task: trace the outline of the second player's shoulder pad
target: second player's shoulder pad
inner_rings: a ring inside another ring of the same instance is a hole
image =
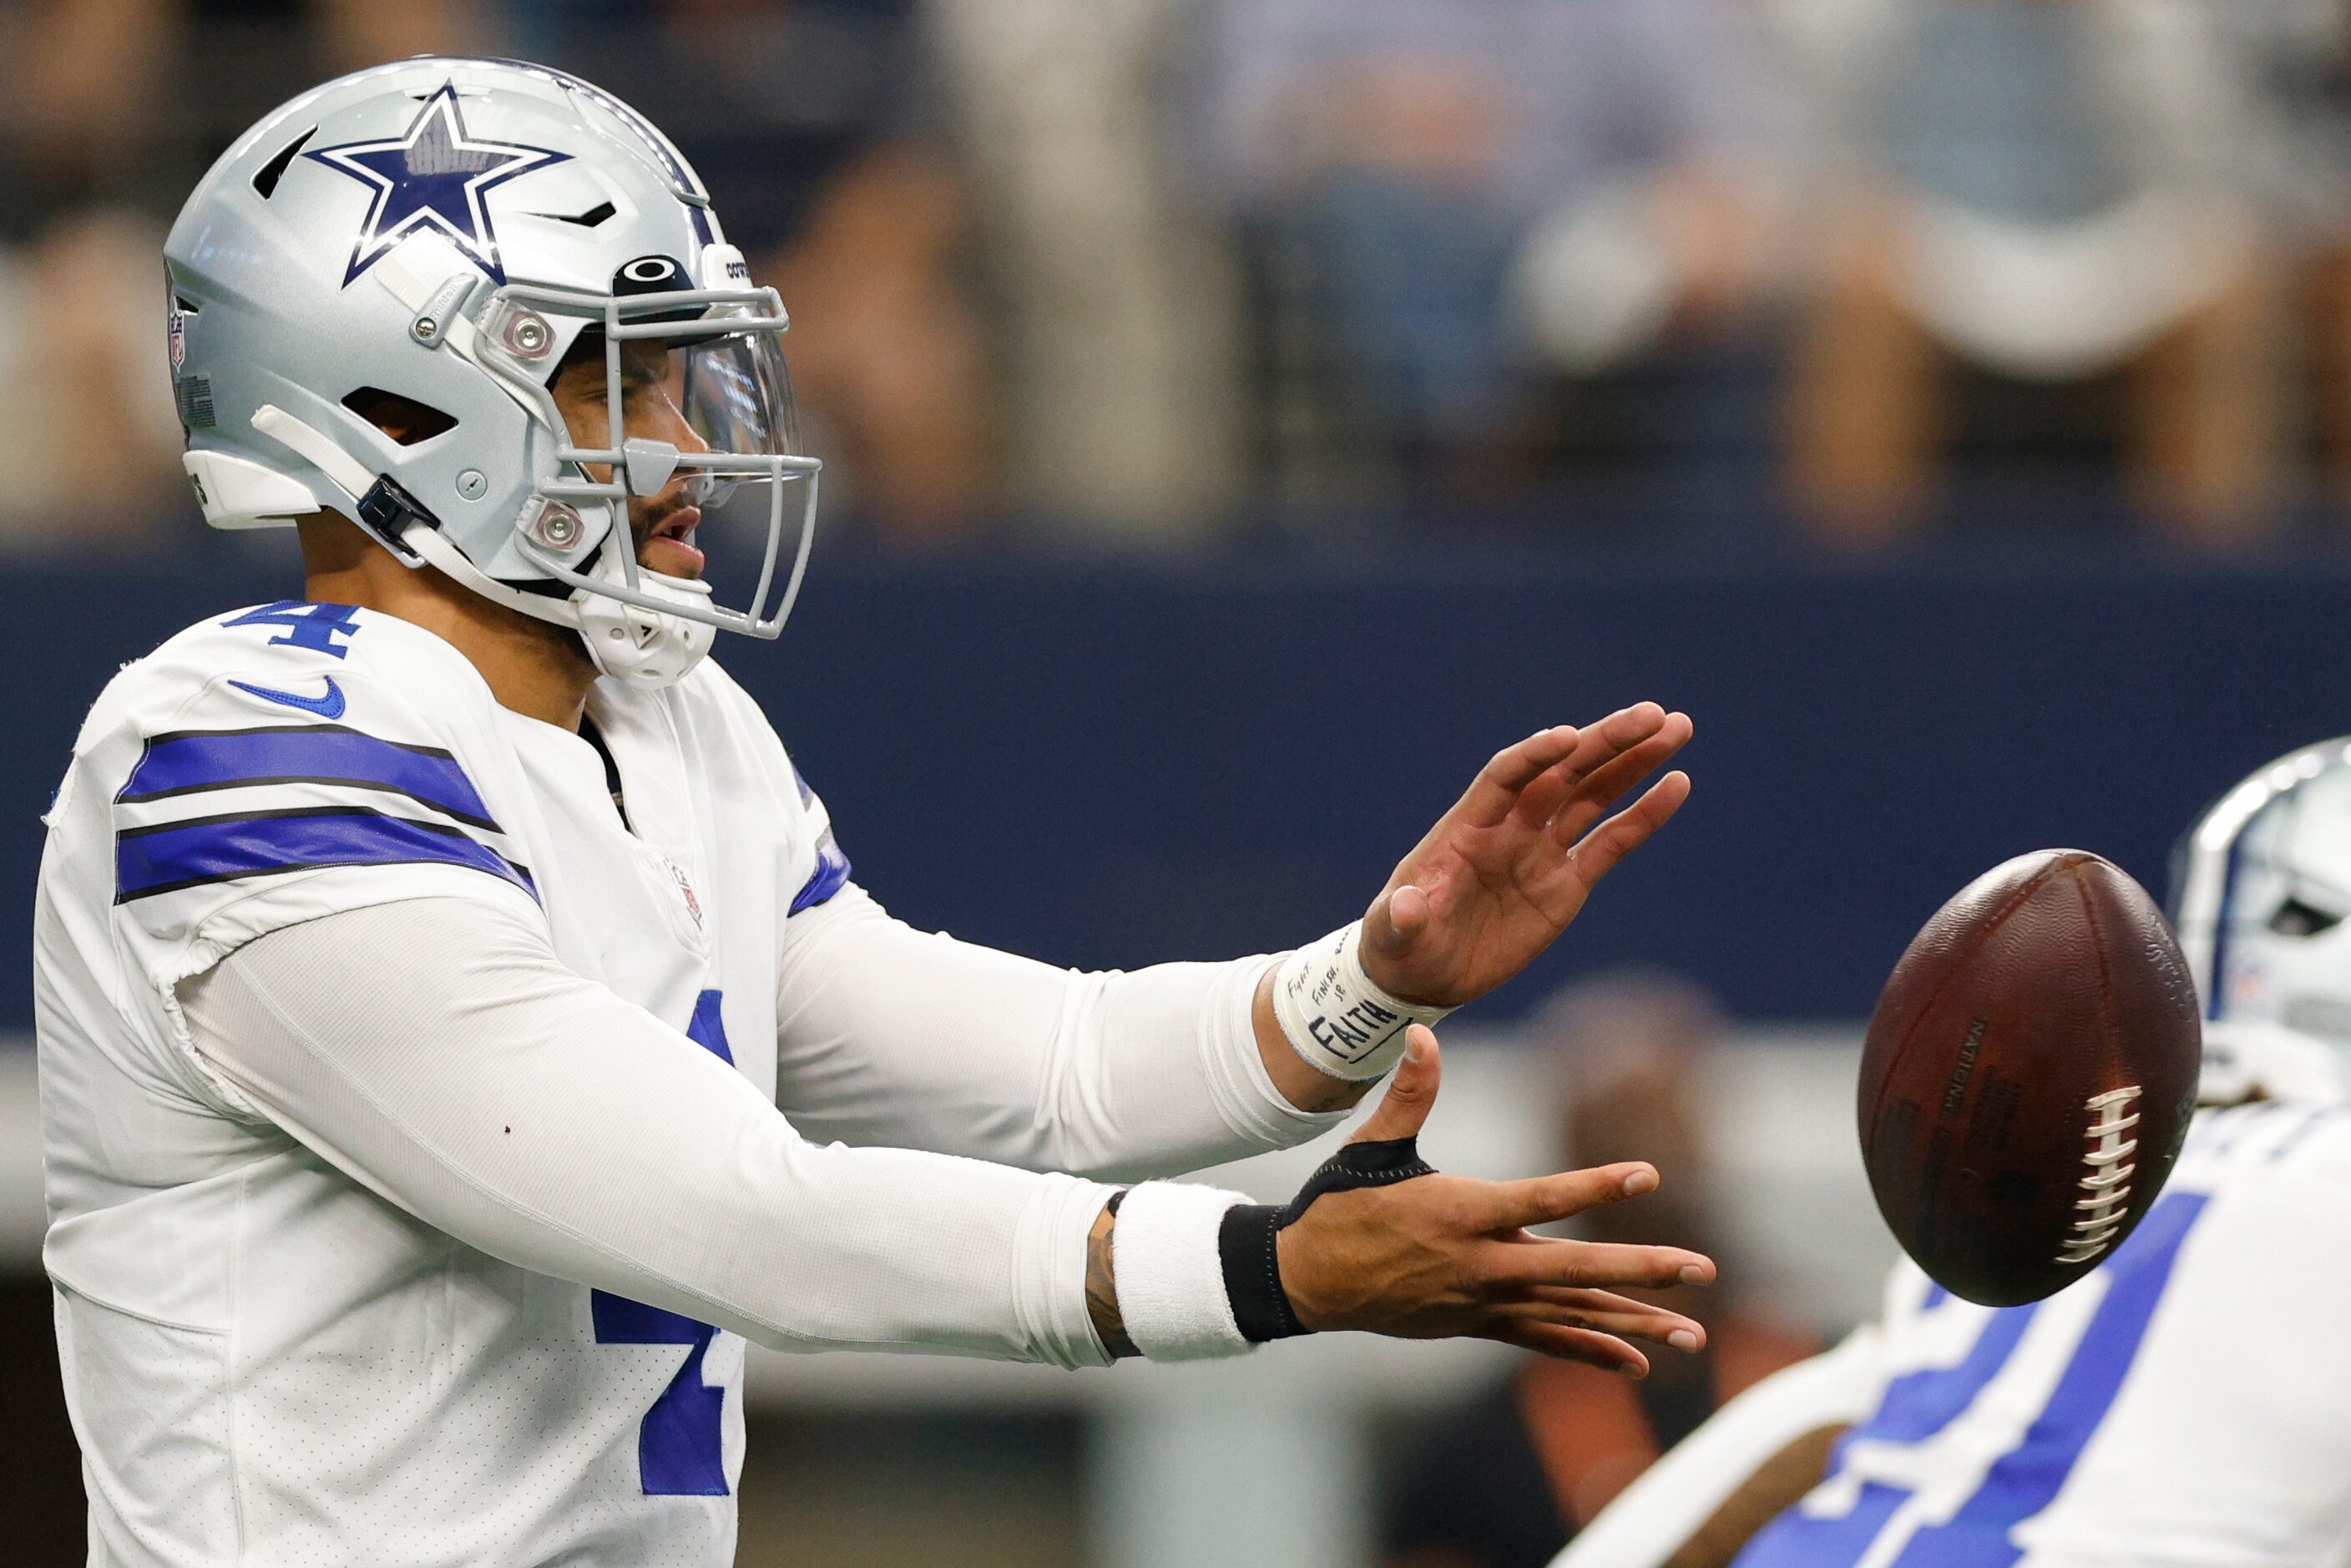
[[[2351,1203],[2351,1104],[2322,1100],[2278,1099],[2199,1112],[2172,1178],[2173,1186],[2208,1187],[2268,1180],[2314,1181],[2340,1188]]]
[[[487,876],[536,897],[528,868],[518,862],[467,754],[483,757],[477,712],[488,694],[455,649],[402,622],[342,606],[282,602],[219,618],[175,638],[124,675],[112,697],[120,717],[111,737],[117,904],[137,906],[141,925],[183,928],[232,896],[301,873],[367,868],[444,868]],[[335,896],[344,903],[367,902],[376,887],[356,889],[340,878]]]

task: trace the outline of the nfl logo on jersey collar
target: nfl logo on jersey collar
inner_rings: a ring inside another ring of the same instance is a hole
[[[507,282],[485,196],[490,189],[521,174],[567,159],[569,155],[553,150],[475,139],[465,132],[454,82],[445,83],[428,99],[403,135],[395,139],[349,143],[308,152],[304,155],[373,188],[373,196],[342,280],[346,287],[408,235],[428,229],[442,235],[499,286]]]

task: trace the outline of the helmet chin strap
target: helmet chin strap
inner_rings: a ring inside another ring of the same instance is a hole
[[[402,542],[422,559],[480,596],[531,617],[575,630],[600,673],[642,688],[660,688],[681,679],[708,653],[716,632],[709,624],[634,606],[581,589],[562,600],[532,593],[488,577],[428,522],[411,522]],[[709,596],[709,585],[638,568],[638,586],[659,596],[688,602]],[[598,552],[596,576],[619,580],[625,570],[613,552],[629,548],[627,527],[617,524]]]
[[[577,631],[600,672],[642,688],[660,688],[683,677],[709,652],[716,628],[705,622],[631,604],[582,588],[561,599],[531,593],[488,577],[428,519],[415,515],[422,509],[324,433],[281,409],[265,403],[251,418],[256,429],[296,452],[350,496],[360,515],[368,515],[368,497],[387,486],[402,498],[404,507],[392,515],[410,517],[393,538],[375,526],[369,528],[409,565],[425,561],[483,598],[527,615]],[[592,576],[617,583],[627,580],[632,537],[624,517],[616,517],[596,556]],[[681,605],[695,606],[711,596],[708,584],[638,569],[635,575],[639,590]]]

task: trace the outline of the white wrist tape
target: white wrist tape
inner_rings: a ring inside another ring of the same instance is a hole
[[[1369,979],[1360,962],[1360,921],[1290,954],[1277,973],[1273,993],[1274,1012],[1286,1038],[1304,1061],[1327,1075],[1351,1081],[1367,1081],[1385,1075],[1402,1058],[1408,1027],[1414,1023],[1434,1025],[1452,1009],[1410,1004],[1390,995]]]
[[[1255,1347],[1236,1323],[1224,1276],[1218,1239],[1226,1211],[1249,1200],[1240,1193],[1190,1184],[1147,1182],[1128,1190],[1121,1201],[1112,1235],[1112,1269],[1121,1320],[1136,1350],[1151,1360],[1186,1360],[1240,1354]]]

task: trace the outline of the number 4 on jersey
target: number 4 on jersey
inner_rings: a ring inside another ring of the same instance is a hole
[[[728,1492],[722,1444],[724,1389],[705,1385],[702,1375],[705,1355],[717,1330],[684,1315],[597,1291],[590,1295],[596,1342],[608,1344],[679,1344],[692,1346],[684,1363],[644,1415],[640,1426],[639,1449],[642,1489],[648,1495],[725,1495]],[[720,1014],[721,992],[708,989],[699,994],[687,1035],[731,1066],[733,1061]]]

